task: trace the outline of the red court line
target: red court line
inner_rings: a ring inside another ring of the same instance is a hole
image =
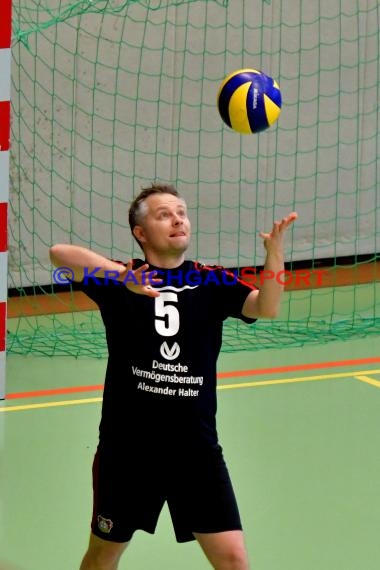
[[[6,400],[11,399],[36,398],[34,397],[57,395],[61,395],[82,392],[99,391],[103,390],[104,384],[88,386],[82,386],[70,387],[54,389],[23,392],[7,394],[5,398]]]
[[[218,379],[249,376],[254,376],[287,372],[311,370],[315,369],[332,368],[378,363],[380,362],[380,357],[365,358],[326,362],[322,362],[294,365],[290,365],[277,367],[235,371],[223,372],[217,374]],[[7,400],[13,399],[34,398],[43,396],[62,395],[82,392],[99,391],[103,390],[103,384],[90,386],[79,386],[37,391],[23,392],[7,394],[6,397]]]
[[[380,363],[380,357],[370,357],[368,358],[355,359],[338,361],[313,363],[296,365],[292,365],[270,368],[226,372],[218,373],[218,378],[226,378],[248,376],[253,376],[265,374],[274,374],[284,372],[301,371],[319,369],[361,365],[363,364]]]

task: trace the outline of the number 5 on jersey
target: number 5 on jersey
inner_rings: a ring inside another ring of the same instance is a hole
[[[155,298],[155,328],[158,334],[167,337],[176,335],[179,331],[180,323],[179,312],[176,306],[172,303],[178,303],[178,295],[173,292],[163,291],[165,292],[161,292],[160,296]]]

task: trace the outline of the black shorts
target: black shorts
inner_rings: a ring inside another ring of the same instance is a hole
[[[238,508],[229,475],[220,446],[215,447],[208,451],[174,452],[166,456],[155,450],[143,454],[139,451],[133,452],[128,446],[123,449],[104,449],[99,446],[93,462],[93,489],[94,495],[93,514],[91,527],[94,534],[102,539],[118,542],[128,542],[136,530],[140,529],[153,534],[163,505],[167,501],[172,520],[177,542],[185,542],[194,540],[193,533],[213,533],[242,529]]]

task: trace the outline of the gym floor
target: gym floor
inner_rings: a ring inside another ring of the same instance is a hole
[[[380,432],[379,428],[380,388],[379,337],[368,338],[309,347],[222,354],[219,361],[218,419],[219,433],[238,499],[253,570],[377,570],[380,566]],[[2,448],[0,534],[0,570],[77,570],[88,541],[91,508],[91,464],[96,445],[101,405],[101,389],[107,360],[87,358],[22,356],[9,355],[7,367],[7,399],[0,402],[0,439]],[[120,563],[120,569],[147,570],[206,570],[209,566],[196,542],[178,545],[175,541],[168,512],[165,506],[154,536],[138,531]]]

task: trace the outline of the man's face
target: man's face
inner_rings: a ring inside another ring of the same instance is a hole
[[[151,250],[157,253],[183,253],[189,245],[191,233],[191,225],[187,215],[186,203],[181,199],[169,194],[153,194],[144,201],[142,210],[143,214],[140,224],[134,227],[134,233],[138,240],[142,243],[145,252]]]

